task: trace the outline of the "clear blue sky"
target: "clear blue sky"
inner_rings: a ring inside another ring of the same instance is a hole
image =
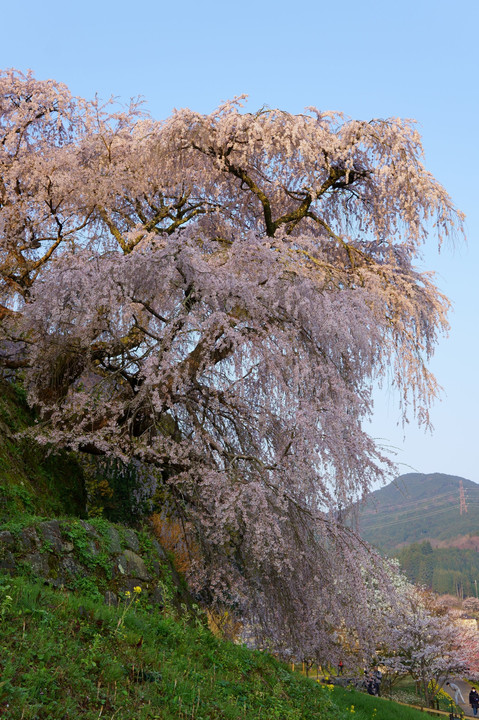
[[[449,192],[457,206],[467,214],[468,247],[444,248],[439,257],[432,241],[425,254],[425,266],[438,272],[439,287],[454,301],[450,337],[439,345],[432,367],[444,389],[443,400],[433,408],[434,434],[427,436],[410,424],[404,433],[397,425],[398,415],[393,398],[383,392],[377,395],[373,434],[395,448],[403,471],[456,473],[479,483],[479,448],[477,414],[479,406],[478,352],[479,289],[475,274],[479,268],[478,133],[479,103],[479,3],[475,0],[408,0],[396,3],[379,0],[343,0],[338,4],[316,0],[282,4],[276,0],[243,0],[239,3],[184,0],[180,3],[147,0],[126,3],[101,0],[72,3],[56,0],[27,0],[14,8],[12,3],[3,3],[1,16],[0,67],[31,68],[39,78],[54,78],[67,84],[73,93],[86,97],[115,95],[125,100],[143,94],[152,115],[163,119],[176,107],[187,106],[202,112],[212,111],[221,101],[248,92],[252,110],[265,104],[298,113],[307,105],[342,111],[360,119],[393,116],[416,118],[423,138],[427,166]]]

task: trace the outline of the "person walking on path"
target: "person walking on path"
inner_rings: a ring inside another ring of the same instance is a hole
[[[479,694],[475,688],[473,687],[470,692],[469,695],[469,704],[471,705],[473,712],[473,716],[477,716],[479,705]]]
[[[454,683],[452,683],[446,682],[446,686],[449,686],[451,690],[455,692],[454,700],[457,706],[458,704],[459,706],[459,702],[465,703],[465,701],[461,691],[459,687]]]

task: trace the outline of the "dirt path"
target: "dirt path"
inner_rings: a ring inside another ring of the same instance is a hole
[[[469,693],[472,687],[476,687],[478,690],[478,685],[473,685],[469,683],[459,679],[455,679],[453,682],[459,687],[466,703],[459,703],[459,706],[467,717],[473,717],[473,712],[471,707],[468,702]],[[454,691],[450,690],[446,685],[443,688],[444,691],[449,694],[452,699],[454,699]]]

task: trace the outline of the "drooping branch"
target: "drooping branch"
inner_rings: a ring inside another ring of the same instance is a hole
[[[393,465],[366,433],[364,422],[372,412],[372,379],[391,377],[408,409],[423,419],[438,389],[425,364],[446,324],[447,301],[428,276],[414,269],[414,256],[430,230],[431,217],[448,233],[463,222],[445,191],[422,166],[420,142],[411,123],[398,120],[364,123],[317,111],[297,116],[271,109],[247,115],[233,102],[206,116],[183,109],[161,124],[133,112],[118,113],[72,100],[64,88],[44,85],[31,78],[0,75],[0,91],[18,97],[18,106],[0,114],[2,184],[0,213],[1,325],[0,353],[7,363],[18,362],[17,346],[26,362],[24,385],[42,417],[34,432],[41,441],[78,450],[109,455],[155,468],[165,486],[161,490],[201,547],[193,579],[197,591],[241,609],[255,627],[265,627],[275,645],[321,656],[330,646],[341,652],[336,628],[353,626],[358,647],[374,647],[367,616],[379,560],[337,521],[337,509],[363,496]],[[54,93],[65,130],[42,110],[51,106]]]

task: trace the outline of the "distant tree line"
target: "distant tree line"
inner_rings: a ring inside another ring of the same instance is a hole
[[[414,543],[397,552],[397,557],[403,570],[410,582],[424,586],[440,594],[454,594],[460,597],[470,597],[477,596],[477,582],[479,578],[479,555],[476,550],[453,548],[433,548],[428,540],[420,543]]]

